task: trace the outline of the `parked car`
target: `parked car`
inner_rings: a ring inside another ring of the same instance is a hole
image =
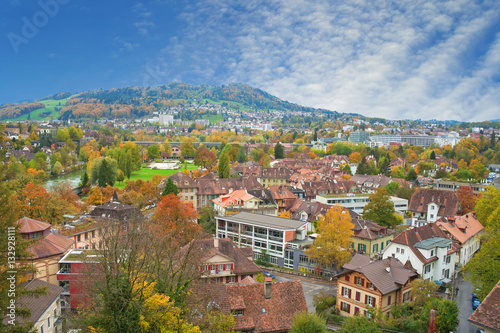
[[[471,301],[472,309],[474,311],[476,310],[481,303],[479,299],[478,300],[478,295],[474,293],[473,293]]]
[[[267,277],[272,277],[270,278],[275,279],[275,276],[272,274],[268,272],[263,271],[263,275]]]

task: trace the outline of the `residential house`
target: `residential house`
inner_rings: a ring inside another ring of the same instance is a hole
[[[257,283],[253,278],[248,277],[239,283],[228,285],[211,284],[198,286],[190,296],[189,303],[193,304],[192,299],[196,299],[195,304],[190,306],[197,317],[201,317],[216,309],[227,315],[232,314],[235,320],[235,324],[232,328],[233,331],[240,332],[270,333],[287,332],[291,330],[295,314],[308,311],[307,305],[300,280],[279,282],[272,282],[272,278],[266,278],[264,283]]]
[[[363,213],[364,207],[370,202],[369,195],[365,194],[361,194],[347,193],[349,194],[333,195],[317,195],[315,200],[321,203],[331,205],[339,205],[343,207],[348,208],[359,214]],[[390,199],[393,203],[395,209],[399,214],[404,215],[408,208],[408,200],[406,199],[391,196]]]
[[[431,222],[434,222],[441,217],[452,217],[456,216],[457,212],[460,208],[460,199],[457,194],[453,192],[430,189],[419,188],[412,196],[408,210],[413,216],[412,225],[416,226]]]
[[[277,216],[278,214],[278,206],[274,199],[272,194],[269,189],[251,189],[246,191],[260,200],[259,205],[259,209],[254,212],[268,215]]]
[[[10,325],[12,323],[12,327],[17,326],[22,326],[29,323],[33,325],[34,332],[41,333],[58,333],[62,332],[62,324],[60,302],[60,296],[63,289],[56,285],[38,279],[34,279],[22,284],[25,289],[29,291],[34,291],[40,288],[45,288],[46,293],[39,295],[29,295],[21,296],[16,303],[19,308],[27,308],[30,312],[28,317],[22,317],[19,313],[12,318],[7,314],[4,320],[4,324]]]
[[[380,256],[385,247],[391,242],[395,235],[395,231],[389,228],[380,225],[372,221],[362,219],[357,215],[355,216],[351,216],[351,221],[354,226],[353,230],[354,234],[352,238],[351,249],[372,258]]]
[[[227,284],[241,282],[246,276],[254,277],[262,271],[255,263],[247,258],[246,254],[237,247],[231,239],[225,238],[208,239],[195,241],[195,249],[201,251],[202,255],[202,265],[201,269],[202,273],[202,279],[207,283],[220,283]]]
[[[338,279],[337,286],[337,307],[342,315],[352,317],[357,314],[367,316],[369,315],[368,310],[374,307],[381,310],[383,314],[389,315],[391,310],[394,306],[399,305],[406,301],[410,300],[411,282],[419,276],[413,269],[406,268],[397,258],[389,258],[375,261],[371,261],[369,257],[360,254],[356,254],[349,263],[343,266],[345,271],[337,275]]]
[[[23,239],[34,240],[28,249],[31,255],[27,260],[31,262],[34,269],[32,278],[39,279],[57,285],[58,260],[73,247],[74,241],[66,237],[51,232],[51,224],[41,221],[25,217],[15,222],[19,227],[19,231]]]
[[[266,250],[271,263],[283,267],[284,265],[284,250],[289,242],[295,239],[306,240],[306,222],[272,216],[243,212],[230,216],[216,216],[216,238],[230,238],[238,246],[251,246],[254,252],[254,258],[258,258],[262,254],[262,250]]]
[[[496,333],[500,332],[500,280],[496,285],[486,297],[483,301],[467,320],[477,329],[482,329],[484,333]],[[479,332],[479,330],[474,331]]]
[[[197,199],[198,184],[190,177],[182,172],[179,171],[162,180],[158,187],[161,191],[165,186],[165,184],[168,178],[172,179],[173,183],[178,187],[179,192],[178,196],[181,202],[186,203],[191,203],[196,210],[198,208]]]
[[[355,182],[360,190],[364,193],[375,193],[376,190],[389,184],[392,180],[391,178],[381,174],[379,175],[365,175],[355,174],[350,180]]]
[[[268,187],[268,188],[274,200],[278,206],[278,213],[284,212],[288,210],[298,198],[292,191],[285,186],[281,185],[272,185]]]
[[[283,167],[278,167],[276,168],[263,168],[259,179],[258,179],[262,186],[266,188],[271,185],[285,185],[290,177],[293,173],[293,171],[287,168]]]
[[[459,262],[461,266],[465,266],[479,249],[480,247],[480,239],[483,232],[483,227],[472,212],[468,214],[451,218],[443,217],[436,221],[436,225],[446,233],[448,237],[460,245]]]
[[[255,212],[259,210],[259,204],[262,200],[250,194],[245,190],[237,190],[225,195],[222,195],[217,198],[212,200],[214,204],[214,208],[220,216],[227,216],[232,215],[241,211]]]
[[[91,217],[99,220],[116,221],[124,222],[133,220],[134,219],[143,219],[143,216],[139,208],[133,205],[128,205],[121,202],[118,198],[116,191],[115,191],[111,199],[107,202],[103,204],[95,207],[90,214]]]
[[[455,267],[458,262],[459,252],[459,245],[453,242],[447,237],[446,233],[442,230],[434,223],[430,223],[425,225],[405,230],[394,238],[390,244],[383,250],[383,258],[394,257],[405,263],[409,263],[423,279],[428,279],[432,281],[438,280],[447,283],[454,277]]]

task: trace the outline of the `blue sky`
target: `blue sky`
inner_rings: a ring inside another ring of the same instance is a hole
[[[85,90],[143,85],[158,85],[179,81],[195,84],[223,84],[241,82],[257,87],[286,100],[304,105],[391,119],[452,119],[466,121],[500,119],[500,0],[475,1],[359,0],[340,1],[324,0],[181,0],[121,1],[43,0],[39,1],[5,0],[0,9],[0,103],[40,98],[61,91],[81,92]]]

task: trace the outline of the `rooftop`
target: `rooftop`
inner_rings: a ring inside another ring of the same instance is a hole
[[[223,219],[228,221],[232,221],[245,223],[252,224],[260,226],[283,230],[295,230],[300,228],[306,225],[306,222],[290,219],[277,217],[266,215],[249,213],[245,212],[241,212],[230,217],[217,217],[217,219]]]
[[[449,239],[447,239],[438,237],[434,237],[432,238],[426,239],[419,242],[415,244],[415,248],[420,248],[428,250],[433,249],[437,247],[446,247],[448,246],[453,242]]]

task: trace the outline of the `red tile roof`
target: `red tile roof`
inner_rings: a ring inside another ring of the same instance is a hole
[[[483,227],[479,221],[475,217],[473,213],[470,213],[465,215],[452,218],[443,217],[436,221],[436,225],[437,225],[454,238],[461,244],[464,244],[467,240],[481,232],[483,229]]]
[[[459,197],[455,192],[449,191],[438,190],[430,189],[425,189],[419,188],[412,196],[408,210],[412,212],[427,213],[428,205],[432,203],[436,204],[439,208],[437,216],[442,217],[442,216],[451,217],[455,216],[459,207],[460,201]]]
[[[44,237],[35,241],[30,245],[29,249],[32,255],[31,259],[35,259],[47,257],[64,254],[67,250],[71,248],[75,241],[67,237],[51,233]]]
[[[51,224],[31,218],[25,217],[15,222],[20,226],[19,232],[23,234],[24,233],[28,233],[44,231],[51,227]]]
[[[480,325],[490,329],[496,332],[500,332],[500,280],[484,300],[468,319],[471,323]]]

